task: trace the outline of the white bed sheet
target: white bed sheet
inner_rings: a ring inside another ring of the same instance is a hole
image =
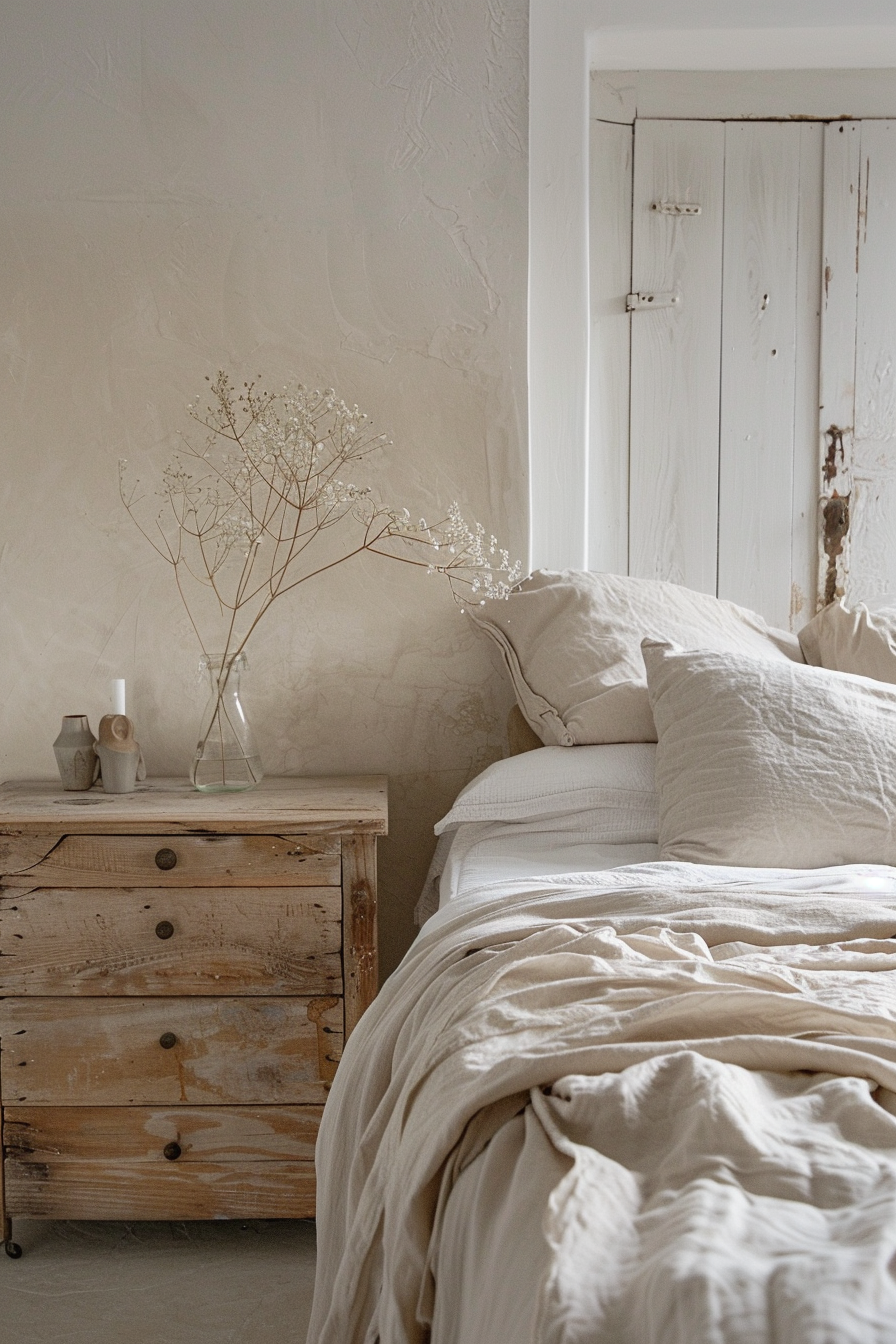
[[[577,818],[572,819],[567,829],[558,829],[558,818],[522,823],[465,823],[441,840],[429,875],[438,893],[439,909],[457,899],[481,893],[483,899],[495,896],[494,887],[532,878],[559,879],[577,874],[656,864],[658,879],[670,873],[688,872],[690,881],[708,885],[741,881],[749,887],[758,883],[789,890],[865,893],[870,897],[896,895],[896,868],[873,865],[854,865],[806,870],[784,869],[749,869],[659,862],[657,844],[611,844],[596,842]]]
[[[460,825],[450,838],[439,882],[439,905],[495,882],[590,871],[596,872],[658,859],[658,845],[649,843],[615,844],[596,842],[583,827],[558,831],[555,820],[521,823],[467,823]]]

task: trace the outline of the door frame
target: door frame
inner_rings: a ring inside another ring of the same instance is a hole
[[[754,72],[616,71],[592,73],[590,240],[589,421],[584,483],[588,504],[584,567],[627,572],[626,521],[629,509],[628,456],[612,448],[628,438],[628,355],[631,317],[622,311],[623,271],[631,274],[631,241],[624,228],[625,211],[631,223],[631,157],[635,121],[814,122],[825,128],[827,172],[831,172],[831,150],[844,149],[843,130],[851,141],[863,122],[893,119],[896,108],[896,82],[890,71],[860,72],[776,71]],[[816,274],[804,277],[800,287],[821,313],[820,359],[812,356],[804,329],[805,354],[801,363],[791,536],[793,580],[791,618],[795,628],[810,619],[831,583],[823,526],[827,498],[848,492],[849,445],[840,444],[838,478],[823,473],[829,446],[824,436],[830,424],[852,425],[832,393],[831,378],[824,387],[824,371],[835,370],[839,388],[842,366],[851,362],[832,348],[843,339],[842,314],[834,322],[833,305],[843,306],[835,292],[821,294],[821,275],[839,238],[828,236],[827,219]],[[848,538],[837,546],[837,593],[841,593],[848,566]],[[817,419],[819,374],[822,378],[822,424]],[[841,111],[846,106],[856,109],[856,120]],[[817,222],[806,230],[821,229],[821,200]],[[806,108],[806,112],[788,113],[787,107]],[[840,132],[832,146],[830,132]],[[612,267],[606,260],[615,248]],[[838,278],[847,268],[836,266]],[[608,188],[598,195],[600,181]],[[832,414],[831,400],[841,414]]]
[[[842,26],[843,4],[821,0],[813,14],[816,27],[795,28],[779,5],[765,5],[754,17],[766,27],[747,29],[717,27],[717,4],[691,4],[684,18],[670,5],[663,10],[664,25],[625,30],[623,14],[604,0],[530,0],[529,255],[529,303],[528,307],[530,567],[584,567],[587,544],[588,308],[589,72],[594,69],[630,67],[689,70],[795,70],[808,67],[836,75],[862,70],[861,88],[896,70],[896,29],[879,3],[857,0],[850,12],[853,24]]]

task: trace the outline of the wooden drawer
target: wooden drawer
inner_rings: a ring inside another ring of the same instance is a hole
[[[186,1220],[229,1218],[306,1218],[315,1216],[315,1170],[313,1161],[199,1162],[125,1162],[114,1157],[93,1161],[51,1159],[30,1163],[7,1157],[4,1166],[6,1216],[61,1219],[149,1219]]]
[[[341,1053],[343,1004],[336,995],[317,998],[267,998],[69,999],[6,999],[0,1003],[0,1094],[4,1107],[18,1104],[106,1106],[228,1103],[232,1105],[323,1103]]]
[[[233,888],[220,889],[84,888],[5,892],[0,895],[0,995],[297,995],[342,994],[341,931],[341,891],[339,887]]]
[[[103,1160],[111,1156],[122,1162],[171,1163],[164,1150],[175,1142],[181,1151],[177,1163],[293,1160],[312,1161],[323,1106],[297,1106],[227,1107],[90,1107],[11,1106],[5,1110],[3,1135],[5,1156],[21,1162],[41,1163],[52,1159],[86,1161]]]
[[[164,1108],[130,1107],[11,1107],[4,1112],[4,1168],[8,1213],[15,1216],[120,1218],[303,1217],[314,1216],[314,1151],[322,1106],[264,1107],[180,1107]]]
[[[110,887],[334,886],[341,882],[341,838],[322,836],[238,835],[187,836],[172,834],[142,836],[94,835],[70,835],[45,843],[46,857],[2,878],[3,887]]]

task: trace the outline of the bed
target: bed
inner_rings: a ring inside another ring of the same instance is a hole
[[[862,675],[868,648],[843,650],[844,607],[837,638],[813,644],[817,621],[797,651],[776,633],[776,650],[712,648],[713,638],[633,620],[639,655],[616,683],[623,710],[584,704],[552,702],[561,731],[578,736],[495,764],[467,786],[441,824],[436,859],[421,900],[421,933],[349,1041],[324,1116],[319,1144],[318,1274],[309,1340],[316,1344],[519,1344],[851,1343],[896,1339],[896,686]],[[630,741],[597,741],[618,723],[628,703]],[[514,652],[525,641],[514,623]]]

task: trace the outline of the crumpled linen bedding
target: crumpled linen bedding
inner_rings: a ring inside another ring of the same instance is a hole
[[[808,891],[805,873],[763,886],[761,871],[740,876],[684,864],[653,864],[459,898],[432,919],[355,1030],[335,1080],[318,1141],[318,1272],[309,1337],[313,1344],[503,1344],[504,1339],[552,1344],[749,1344],[863,1344],[896,1339],[896,964],[896,899],[865,869],[854,890]]]

